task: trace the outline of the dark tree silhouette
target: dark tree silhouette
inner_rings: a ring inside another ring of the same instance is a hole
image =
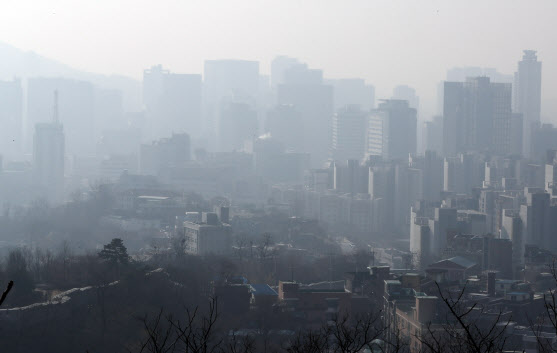
[[[12,281],[10,281],[5,291],[3,292],[1,297],[0,298],[0,306],[2,305],[6,298],[13,286],[14,282]]]
[[[109,244],[104,245],[104,249],[99,252],[99,257],[104,260],[105,260],[113,264],[125,264],[129,262],[129,258],[126,247],[124,245],[122,239],[118,238],[114,238]]]

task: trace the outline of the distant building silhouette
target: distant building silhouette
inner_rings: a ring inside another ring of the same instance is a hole
[[[259,74],[259,63],[255,61],[237,60],[206,60],[204,66],[203,99],[203,103],[205,127],[205,133],[216,142],[215,138],[218,134],[220,114],[226,104],[233,103],[242,103],[247,104],[253,108],[257,108],[257,98],[259,94],[260,75]]]
[[[333,160],[341,161],[348,160],[356,160],[360,161],[365,157],[366,137],[366,130],[369,117],[369,113],[362,111],[358,105],[349,105],[339,110],[333,117],[332,138],[332,156]]]
[[[399,100],[385,100],[379,104],[378,108],[372,111],[367,132],[367,154],[372,155],[381,156],[385,159],[407,159],[409,154],[416,152],[417,120],[416,113],[416,109],[410,108],[407,101]]]
[[[27,124],[28,128],[26,132],[27,139],[26,150],[30,150],[32,130],[37,123],[50,121],[49,117],[45,115],[45,111],[50,111],[52,106],[52,92],[56,89],[59,93],[59,121],[63,124],[66,138],[66,149],[70,154],[82,156],[94,155],[96,148],[97,137],[95,133],[95,88],[90,82],[59,78],[33,78],[28,80],[27,99]]]
[[[218,131],[218,151],[223,152],[238,151],[243,150],[246,141],[251,141],[258,136],[258,129],[257,112],[246,103],[229,103],[221,105],[221,108]]]
[[[301,127],[305,138],[302,152],[310,153],[313,167],[320,167],[329,158],[330,136],[330,130],[333,114],[333,90],[332,86],[323,84],[322,71],[307,68],[306,64],[291,67],[291,68],[285,72],[285,83],[278,86],[277,93],[277,98],[278,104],[291,104],[301,115]]]
[[[337,111],[348,105],[359,105],[363,111],[369,111],[375,107],[375,87],[365,83],[365,79],[353,78],[346,78],[342,79],[328,79],[324,82],[333,86],[334,94],[334,109]]]
[[[518,64],[518,69],[514,77],[513,108],[514,112],[523,114],[523,124],[524,128],[523,135],[523,151],[525,156],[530,156],[531,145],[532,141],[531,138],[532,124],[536,123],[540,121],[541,102],[541,77],[542,63],[537,60],[536,50],[524,50],[524,54],[522,59]]]
[[[173,167],[183,167],[190,159],[191,150],[189,134],[183,133],[181,134],[174,134],[169,138],[165,138],[155,141],[150,144],[142,144],[140,147],[140,173],[144,175],[158,175],[161,170]]]
[[[52,121],[35,124],[35,130],[33,142],[33,172],[36,185],[44,192],[47,199],[51,202],[59,202],[63,200],[64,192],[64,170],[65,148],[65,139],[63,127],[58,118],[58,91],[55,92],[54,111]]]
[[[201,75],[195,74],[176,74],[163,69],[160,64],[144,71],[143,80],[143,98],[146,109],[148,122],[146,132],[149,138],[160,138],[174,133],[181,133],[185,132],[192,136],[199,137],[202,131],[201,109],[202,99],[202,82]]]
[[[492,83],[488,77],[478,77],[474,78],[468,78],[466,82],[444,82],[443,142],[445,156],[454,156],[459,153],[474,151],[483,152],[490,152],[498,154],[508,154],[511,149],[511,127],[519,128],[512,124],[511,99],[511,84],[505,83]]]
[[[275,139],[283,143],[286,151],[293,152],[303,152],[304,148],[304,139],[301,113],[291,104],[284,104],[276,106],[267,112],[265,127],[265,132],[270,134]]]

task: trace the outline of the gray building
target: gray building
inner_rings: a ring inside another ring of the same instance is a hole
[[[385,159],[407,159],[409,154],[416,152],[417,138],[417,124],[416,109],[410,108],[407,101],[399,100],[384,100],[379,104],[378,108],[372,111],[369,121],[367,132],[367,155],[381,156]]]
[[[368,113],[362,111],[358,105],[350,105],[342,108],[335,114],[333,120],[331,150],[332,148],[332,159],[338,161],[351,160],[356,160],[360,161],[365,157],[366,137],[366,129],[368,121]]]
[[[174,134],[169,138],[164,138],[154,141],[150,144],[142,144],[140,147],[140,161],[139,166],[140,174],[147,175],[157,175],[164,169],[174,167],[183,167],[190,159],[190,138],[188,134],[183,133],[181,134]]]
[[[200,222],[188,221],[183,222],[186,252],[196,255],[219,254],[221,255],[230,253],[232,246],[232,227],[228,224],[221,221],[228,221],[222,218],[220,220],[216,213],[203,213]]]
[[[331,129],[333,114],[333,88],[329,85],[323,84],[322,74],[322,70],[309,69],[306,64],[293,66],[284,72],[284,83],[277,86],[277,100],[278,104],[290,104],[300,113],[301,121],[299,126],[303,132],[304,139],[301,153],[302,152],[311,154],[311,159],[312,167],[322,167],[329,157],[330,144],[331,138]]]
[[[33,140],[33,167],[34,181],[50,202],[59,202],[63,200],[64,194],[64,170],[65,148],[65,138],[63,126],[59,121],[58,116],[57,91],[55,92],[54,111],[52,122],[35,123],[35,132]]]
[[[509,154],[512,133],[510,133],[512,118],[511,104],[512,100],[511,83],[492,83],[488,77],[468,78],[466,82],[444,82],[443,124],[443,144],[445,156],[453,156],[459,153],[474,151],[487,152],[498,154]]]
[[[530,156],[531,138],[532,124],[536,123],[540,121],[541,102],[541,79],[542,63],[537,60],[536,50],[524,50],[523,58],[518,64],[518,68],[514,78],[513,105],[514,112],[522,114],[524,123],[523,140],[523,151],[525,156]]]
[[[177,74],[163,69],[161,65],[157,65],[145,70],[143,76],[143,100],[145,105],[148,122],[145,133],[148,138],[158,138],[172,134],[185,132],[198,138],[202,131],[201,107],[202,101],[202,82],[201,75],[195,74]]]

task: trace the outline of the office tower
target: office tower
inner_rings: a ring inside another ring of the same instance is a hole
[[[523,115],[523,151],[525,156],[530,156],[532,124],[540,121],[541,99],[541,77],[542,63],[537,60],[536,50],[524,50],[524,54],[522,59],[518,64],[518,69],[514,77],[513,106],[513,111]]]
[[[302,152],[304,149],[304,137],[302,127],[302,117],[300,112],[291,104],[281,104],[268,111],[265,124],[265,132],[270,134],[275,139],[283,143],[285,150],[293,152]]]
[[[150,144],[142,144],[140,147],[140,166],[139,164],[140,173],[146,175],[158,175],[161,170],[176,167],[183,167],[190,159],[190,139],[189,135],[185,133],[174,134],[169,138],[164,138],[154,141]]]
[[[375,160],[370,163],[368,174],[369,175],[368,186],[368,192],[372,200],[375,200],[377,205],[382,211],[382,226],[385,231],[393,231],[395,224],[394,210],[395,204],[395,179],[396,169],[394,163],[390,162],[386,162],[379,160]]]
[[[255,160],[255,167],[256,175],[263,177],[265,181],[276,183],[290,183],[301,184],[304,178],[304,174],[309,168],[309,155],[304,153],[285,152],[284,145],[279,141],[270,136],[264,135],[254,141],[253,149]]]
[[[209,137],[216,136],[218,132],[219,115],[223,106],[229,103],[244,103],[249,105],[253,108],[257,108],[257,101],[260,78],[259,73],[259,63],[254,61],[236,60],[207,60],[204,65],[203,98],[203,104],[205,124],[205,131]]]
[[[444,161],[443,184],[443,191],[464,194],[469,194],[474,187],[481,187],[483,183],[485,170],[485,161],[481,156],[473,154],[460,154],[456,157],[446,157]]]
[[[303,63],[299,63],[301,64],[294,65],[285,70],[283,75],[284,79],[284,84],[293,85],[298,85],[325,84],[330,85],[324,81],[323,76],[323,71],[319,69],[313,69],[309,68],[307,64]]]
[[[443,128],[443,144],[446,156],[450,156],[469,151],[490,152],[498,154],[507,154],[510,146],[510,122],[512,118],[511,107],[511,84],[503,83],[492,83],[488,77],[478,77],[474,78],[468,78],[466,82],[444,82]]]
[[[421,199],[428,201],[441,201],[441,192],[443,189],[444,161],[436,152],[427,150],[422,156],[411,155],[409,162],[409,168],[420,171],[418,183],[420,183],[419,187],[420,191],[419,193]],[[417,198],[410,201],[419,200]]]
[[[465,81],[469,77],[477,77],[481,76],[489,78],[491,82],[508,83],[513,83],[513,75],[503,74],[499,72],[494,68],[470,67],[455,67],[448,70],[446,74],[446,81]]]
[[[257,112],[245,103],[229,103],[222,106],[220,114],[218,133],[218,150],[222,152],[238,151],[243,150],[246,142],[253,141],[258,135]]]
[[[349,105],[339,110],[333,117],[332,138],[331,149],[332,147],[332,159],[337,161],[352,160],[356,160],[360,161],[365,157],[366,137],[366,131],[369,114],[361,110],[358,105]]]
[[[36,123],[33,141],[33,171],[35,183],[45,195],[47,200],[51,202],[59,202],[63,200],[64,194],[64,169],[65,147],[65,139],[63,125],[59,122],[58,99],[58,92],[54,92],[54,108],[51,122]]]
[[[450,208],[435,208],[433,219],[429,220],[431,236],[431,253],[435,256],[439,256],[442,250],[446,247],[447,241],[447,231],[456,230],[457,226],[457,210]]]
[[[310,154],[312,167],[321,167],[327,160],[329,156],[330,141],[331,135],[331,124],[333,113],[333,91],[331,86],[323,84],[322,75],[321,70],[310,69],[305,65],[296,65],[286,71],[284,84],[277,85],[277,96],[278,104],[291,104],[300,114],[302,131],[305,138],[303,148],[303,152]]]
[[[509,134],[508,137],[503,139],[507,145],[510,151],[506,154],[517,156],[522,156],[523,146],[523,118],[522,114],[518,113],[512,113],[508,129]]]
[[[413,260],[414,264],[418,269],[422,269],[432,262],[432,256],[431,252],[432,248],[431,241],[431,234],[429,224],[429,218],[421,216],[419,211],[413,208],[411,209],[410,228],[410,251],[413,255]]]
[[[551,200],[550,195],[542,189],[538,188],[525,188],[526,204],[520,205],[520,216],[523,226],[523,233],[526,244],[532,244],[536,246],[554,251],[557,249],[557,205]]]
[[[259,63],[255,61],[237,60],[206,60],[204,66],[204,98],[207,103],[221,103],[221,98],[232,95],[242,99],[250,100],[254,99],[257,95],[259,83]]]
[[[369,167],[360,164],[359,160],[347,160],[339,162],[339,161],[334,162],[333,169],[333,185],[334,189],[340,192],[353,194],[364,193],[368,193],[369,173]]]
[[[545,175],[544,188],[547,193],[549,193],[551,198],[557,198],[557,150],[548,150],[547,152],[545,168]]]
[[[10,159],[21,156],[22,151],[22,121],[23,95],[21,82],[18,78],[11,81],[0,81],[0,154],[6,159]]]
[[[417,126],[416,109],[410,108],[407,101],[397,100],[384,100],[379,104],[378,108],[372,111],[367,131],[367,155],[372,155],[381,156],[385,159],[403,159],[407,160],[408,154],[416,152],[416,142]]]
[[[286,56],[277,56],[272,60],[271,65],[271,87],[274,88],[281,84],[284,84],[285,79],[284,74],[287,70],[294,66],[301,64],[301,63],[298,59]]]
[[[409,107],[414,109],[419,110],[419,98],[416,94],[415,89],[406,85],[398,85],[393,90],[392,99],[399,100],[403,100],[408,101]]]
[[[422,133],[422,149],[424,152],[429,150],[434,151],[440,154],[444,153],[443,152],[443,117],[439,115],[434,116],[432,121],[427,121],[423,122]]]
[[[29,142],[25,143],[28,151],[30,147],[31,130],[37,123],[50,121],[43,112],[51,110],[51,100],[52,92],[56,90],[59,96],[58,106],[60,123],[63,124],[66,141],[66,151],[70,154],[82,156],[89,156],[95,154],[97,138],[95,131],[95,92],[94,87],[90,82],[59,78],[33,78],[28,80],[27,101],[27,131],[26,135]]]
[[[147,128],[145,132],[148,138],[159,138],[175,133],[181,133],[185,132],[196,138],[200,137],[203,128],[201,116],[202,92],[202,84],[201,75],[193,74],[176,74],[163,69],[161,65],[157,65],[145,70],[143,74],[143,100],[146,108],[147,120]]]
[[[513,279],[513,242],[509,239],[500,239],[484,236],[483,238],[482,251],[483,255],[482,264],[482,271],[497,271],[499,276],[504,279]]]
[[[531,134],[532,138],[531,149],[531,158],[536,162],[545,162],[547,150],[557,150],[557,128],[552,124],[546,123],[542,124],[538,123],[532,123],[532,130]]]
[[[344,79],[329,79],[325,80],[325,84],[329,84],[333,87],[334,97],[334,110],[337,111],[348,105],[359,105],[362,110],[368,111],[374,108],[375,104],[375,90],[374,86],[366,84],[364,79],[354,78],[348,78]]]
[[[512,254],[513,268],[517,268],[524,263],[524,252],[525,240],[523,236],[523,226],[519,210],[513,209],[504,209],[502,216],[502,226],[500,236],[503,239],[510,239],[512,242]]]

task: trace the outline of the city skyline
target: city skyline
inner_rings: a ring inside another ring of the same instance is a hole
[[[535,7],[528,3],[499,1],[488,4],[478,1],[459,5],[433,1],[417,4],[405,2],[372,2],[355,1],[349,6],[334,3],[298,2],[265,2],[243,1],[227,4],[211,2],[195,3],[169,2],[166,7],[153,7],[147,2],[97,2],[93,5],[61,0],[47,2],[21,1],[0,9],[0,40],[25,50],[31,50],[82,70],[107,74],[123,74],[139,80],[144,68],[159,64],[176,73],[197,74],[203,72],[204,60],[233,58],[260,61],[262,73],[269,74],[271,59],[280,54],[296,57],[316,68],[323,69],[327,78],[360,77],[377,86],[377,98],[389,98],[393,87],[404,84],[415,88],[421,98],[421,120],[429,120],[435,112],[436,86],[450,68],[466,66],[491,67],[512,75],[516,68],[516,54],[524,49],[537,50],[541,61],[552,62],[557,61],[557,52],[552,45],[556,40],[551,17],[557,5],[550,1],[536,2]],[[542,106],[542,118],[553,116],[557,110],[557,104],[551,92],[555,92],[557,69],[549,66],[544,71]],[[493,16],[492,7],[511,10],[500,16]],[[469,26],[465,19],[473,19],[479,26]],[[103,24],[97,32],[89,29],[96,24]],[[195,36],[203,33],[203,40]]]

